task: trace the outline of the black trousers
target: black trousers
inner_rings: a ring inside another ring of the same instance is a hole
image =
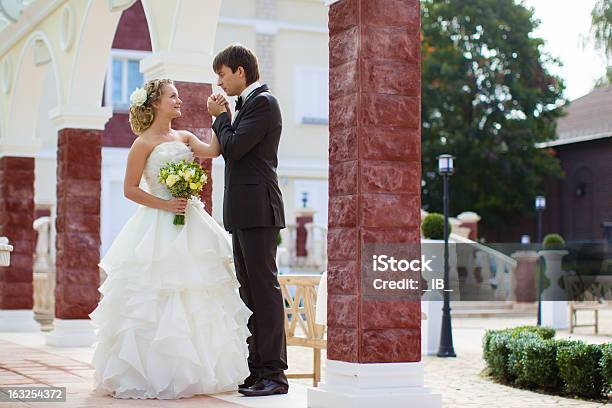
[[[270,379],[282,384],[289,385],[284,372],[287,368],[287,357],[284,324],[284,303],[277,277],[276,252],[277,248],[276,241],[279,228],[275,227],[259,228],[239,229],[232,231],[232,236],[235,268],[240,286],[240,295],[244,303],[253,313],[248,323],[248,327],[252,335],[248,340],[249,350],[248,364],[252,377]]]

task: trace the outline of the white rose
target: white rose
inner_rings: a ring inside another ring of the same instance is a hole
[[[132,106],[142,106],[146,103],[148,96],[148,95],[145,89],[141,88],[136,88],[132,93],[130,97],[130,102]]]
[[[169,175],[166,180],[166,184],[168,187],[172,187],[179,179],[177,176],[172,174],[173,175]]]

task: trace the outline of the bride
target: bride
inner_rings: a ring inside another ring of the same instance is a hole
[[[145,84],[140,100],[133,101],[130,110],[130,123],[133,131],[138,135],[129,152],[123,192],[127,198],[141,205],[125,225],[99,264],[108,276],[98,291],[104,296],[90,316],[96,329],[97,342],[92,362],[95,369],[94,386],[96,392],[120,398],[148,398],[171,399],[235,390],[249,374],[247,338],[250,334],[246,325],[251,312],[240,299],[237,289],[239,285],[233,269],[230,237],[204,209],[202,202],[194,198],[189,199],[173,198],[166,186],[156,180],[160,167],[169,161],[192,160],[194,151],[201,157],[217,157],[221,150],[214,134],[210,145],[201,142],[190,132],[171,129],[171,120],[181,116],[181,101],[172,80],[152,80]],[[185,226],[173,226],[174,213],[185,213]]]

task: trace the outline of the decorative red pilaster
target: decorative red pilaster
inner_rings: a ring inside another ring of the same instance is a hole
[[[57,196],[56,241],[56,270],[55,309],[56,319],[89,319],[89,315],[97,305],[99,298],[98,288],[99,284],[100,231],[101,155],[102,130],[64,128],[58,132]]]
[[[7,236],[14,250],[11,254],[11,263],[9,267],[0,268],[0,309],[33,309],[33,257],[35,246],[35,233],[33,229],[34,213],[34,158],[5,156],[0,158],[0,236]]]
[[[306,224],[313,222],[314,211],[309,209],[301,209],[296,211],[296,256],[304,258],[307,257],[308,253],[306,245],[307,243],[307,237],[308,233],[306,228]]]
[[[420,302],[403,300],[376,300],[368,298],[361,292],[360,252],[369,243],[406,243],[419,244],[421,159],[420,154],[420,21],[418,0],[343,0],[331,5],[329,15],[330,53],[330,149],[328,264],[328,359],[355,363],[410,362],[420,361]]]
[[[179,93],[179,97],[183,101],[182,110],[182,116],[173,121],[173,128],[190,131],[203,141],[209,143],[212,136],[212,119],[207,110],[206,103],[208,98],[212,93],[212,85],[205,83],[184,82],[176,81],[175,85]],[[212,176],[212,159],[208,159],[201,161],[203,168],[207,170],[209,176],[208,181],[203,190],[200,196],[205,205],[206,211],[212,216],[212,189],[213,183]]]

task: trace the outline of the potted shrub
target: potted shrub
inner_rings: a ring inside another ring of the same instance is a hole
[[[424,238],[432,240],[444,240],[444,215],[437,213],[430,213],[422,220],[421,227],[421,231]],[[450,233],[450,225],[447,223],[449,231]]]
[[[543,244],[543,250],[563,250],[565,247],[565,241],[560,234],[552,233],[548,234],[544,237]]]
[[[561,288],[560,283],[563,274],[562,265],[563,257],[569,253],[565,249],[565,240],[558,234],[547,234],[543,241],[543,249],[537,253],[544,258],[545,267],[544,273],[550,284],[542,293],[541,297],[545,302],[542,303],[542,318],[544,324],[559,329],[566,328],[568,324],[567,315],[567,304],[565,291]]]

